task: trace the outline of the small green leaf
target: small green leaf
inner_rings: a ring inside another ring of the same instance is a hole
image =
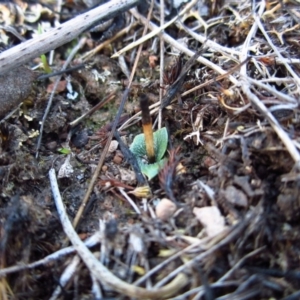
[[[130,151],[137,157],[143,157],[147,155],[146,147],[145,142],[145,138],[143,132],[142,134],[139,134],[134,138],[133,142],[130,147]]]
[[[141,169],[141,172],[148,177],[149,181],[150,180],[156,176],[159,172],[159,171],[164,165],[166,161],[166,159],[163,159],[158,162],[157,162],[153,164],[147,164],[143,162],[141,161],[143,160],[138,159],[138,162]]]
[[[47,74],[50,74],[52,71],[47,61],[47,59],[45,55],[43,53],[41,56],[41,59],[43,66],[44,69]]]
[[[44,53],[43,55],[42,53],[41,58],[41,59],[43,66],[44,69],[47,74],[51,73],[52,71],[47,61],[47,59]],[[40,23],[38,25],[38,34],[42,34],[43,33],[43,29]]]
[[[162,159],[166,151],[168,142],[168,135],[167,131],[165,127],[162,128],[154,133],[154,146],[156,162]],[[131,152],[136,156],[139,157],[143,157],[147,156],[147,154],[144,134],[140,134],[135,137],[131,146],[130,147]]]
[[[167,129],[164,127],[159,130],[155,132],[154,133],[154,144],[156,159],[156,161],[158,161],[162,159],[166,151],[168,143],[168,136]]]
[[[152,164],[148,164],[144,162],[144,158],[147,157],[147,154],[144,134],[140,134],[135,137],[133,142],[131,146],[130,145],[130,150],[136,157],[139,165],[143,174],[147,176],[149,180],[156,176],[165,163],[165,159],[162,159],[166,151],[168,142],[168,134],[166,128],[164,127],[154,133],[154,146],[156,163]]]
[[[41,56],[41,60],[43,64],[44,69],[47,74],[50,74],[52,71],[48,63],[47,58],[45,54],[42,54]]]
[[[71,153],[71,150],[67,148],[59,148],[57,151],[62,154],[65,154],[66,155]]]
[[[44,32],[43,31],[41,24],[39,23],[38,25],[38,29],[37,30],[39,35],[40,35]]]

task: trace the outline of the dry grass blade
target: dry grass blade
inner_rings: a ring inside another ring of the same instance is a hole
[[[92,177],[92,178],[85,195],[75,217],[73,222],[73,226],[76,228],[80,220],[86,206],[88,202],[93,189],[96,182],[98,178],[99,173],[103,165],[104,161],[112,140],[113,136],[118,124],[119,119],[123,110],[124,105],[127,98],[128,97],[129,89],[127,88],[124,93],[123,95],[122,102],[119,108],[118,113],[114,122],[110,133],[108,137],[104,148],[102,154],[100,158],[97,166]]]
[[[225,47],[209,39],[209,36],[207,39],[206,37],[196,33],[190,29],[185,26],[183,25],[185,24],[180,23],[180,26],[177,27],[181,28],[187,32],[193,38],[201,43],[206,43],[207,47],[211,48],[217,52],[218,52],[224,55],[225,57],[230,59],[236,62],[238,62],[238,60],[233,56],[239,56],[240,54],[240,52],[228,47]]]
[[[90,59],[95,55],[101,51],[103,49],[108,46],[114,41],[124,35],[129,31],[134,28],[138,25],[138,22],[131,23],[128,27],[123,29],[115,35],[110,39],[100,44],[90,51],[84,54],[80,59],[84,61],[88,61]]]
[[[76,271],[76,269],[78,266],[80,262],[80,258],[78,256],[74,256],[72,260],[65,269],[59,280],[59,284],[55,290],[54,291],[50,299],[51,300],[55,300],[59,297],[62,292],[62,288],[64,288],[73,276]]]
[[[249,77],[247,79],[250,83],[251,85],[255,85],[269,92],[279,99],[291,104],[295,105],[295,107],[298,105],[295,98],[294,98],[287,94],[283,93],[268,85],[264,84],[265,80],[261,80],[259,81]],[[282,80],[281,78],[280,80]],[[292,82],[294,82],[293,80]]]
[[[109,95],[99,103],[96,105],[86,113],[85,114],[81,116],[77,119],[69,123],[71,124],[68,124],[72,127],[76,126],[86,118],[89,116],[90,116],[97,110],[98,110],[109,102],[116,97],[115,96],[114,94],[113,94],[111,94]]]
[[[230,242],[237,237],[240,233],[242,231],[248,226],[251,218],[260,214],[261,207],[257,207],[255,212],[247,216],[247,218],[232,228],[224,231],[219,234],[211,241],[210,245],[207,245],[207,250],[202,253],[197,255],[191,260],[181,266],[170,273],[154,286],[157,288],[163,286],[167,282],[182,271],[187,269],[193,265],[194,263],[199,262],[205,259],[211,255],[223,246]]]
[[[161,35],[160,38],[160,85],[161,87],[163,86],[164,78],[164,55],[165,47],[164,40]],[[160,2],[160,24],[161,28],[163,26],[165,21],[164,16],[164,1],[162,0]],[[159,130],[162,126],[162,110],[159,110],[158,119],[158,128]],[[159,100],[162,104],[162,100],[164,92],[162,88],[159,89]],[[163,29],[162,32],[163,34]]]
[[[162,108],[164,108],[168,106],[179,91],[182,85],[189,70],[191,69],[195,62],[202,53],[206,45],[205,42],[200,48],[186,63],[183,67],[178,77],[174,82],[168,89],[167,93],[165,94],[161,104]]]

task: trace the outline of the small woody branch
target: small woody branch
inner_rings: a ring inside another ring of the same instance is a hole
[[[0,54],[0,74],[2,74],[25,63],[34,58],[37,57],[71,41],[85,31],[92,27],[96,23],[102,20],[106,20],[111,18],[118,14],[131,8],[137,4],[140,0],[112,0],[107,3],[78,16],[51,30],[35,38],[31,39],[5,51]]]

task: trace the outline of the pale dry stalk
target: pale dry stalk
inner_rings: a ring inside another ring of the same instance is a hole
[[[40,35],[35,38],[31,39],[5,51],[0,54],[0,75],[23,64],[36,57],[37,57],[71,41],[90,28],[96,23],[104,19],[108,19],[113,17],[117,14],[126,10],[134,6],[138,3],[138,0],[112,0],[107,3],[78,16],[51,30]]]

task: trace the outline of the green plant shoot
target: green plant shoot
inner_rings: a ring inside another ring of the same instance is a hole
[[[59,148],[57,151],[62,154],[66,155],[71,153],[71,150],[67,148]]]
[[[40,57],[43,65],[44,71],[48,74],[52,72],[52,71],[49,65],[45,54],[42,54]],[[38,27],[38,34],[42,34],[43,32],[43,30],[41,25],[39,22]]]
[[[156,176],[161,168],[163,167],[166,161],[163,157],[166,151],[168,142],[168,133],[165,127],[153,133],[154,139],[155,163],[149,164],[145,161],[145,157],[147,157],[147,154],[144,134],[140,134],[135,137],[131,146],[130,145],[130,150],[136,157],[142,173],[147,176],[149,180],[150,180]]]

